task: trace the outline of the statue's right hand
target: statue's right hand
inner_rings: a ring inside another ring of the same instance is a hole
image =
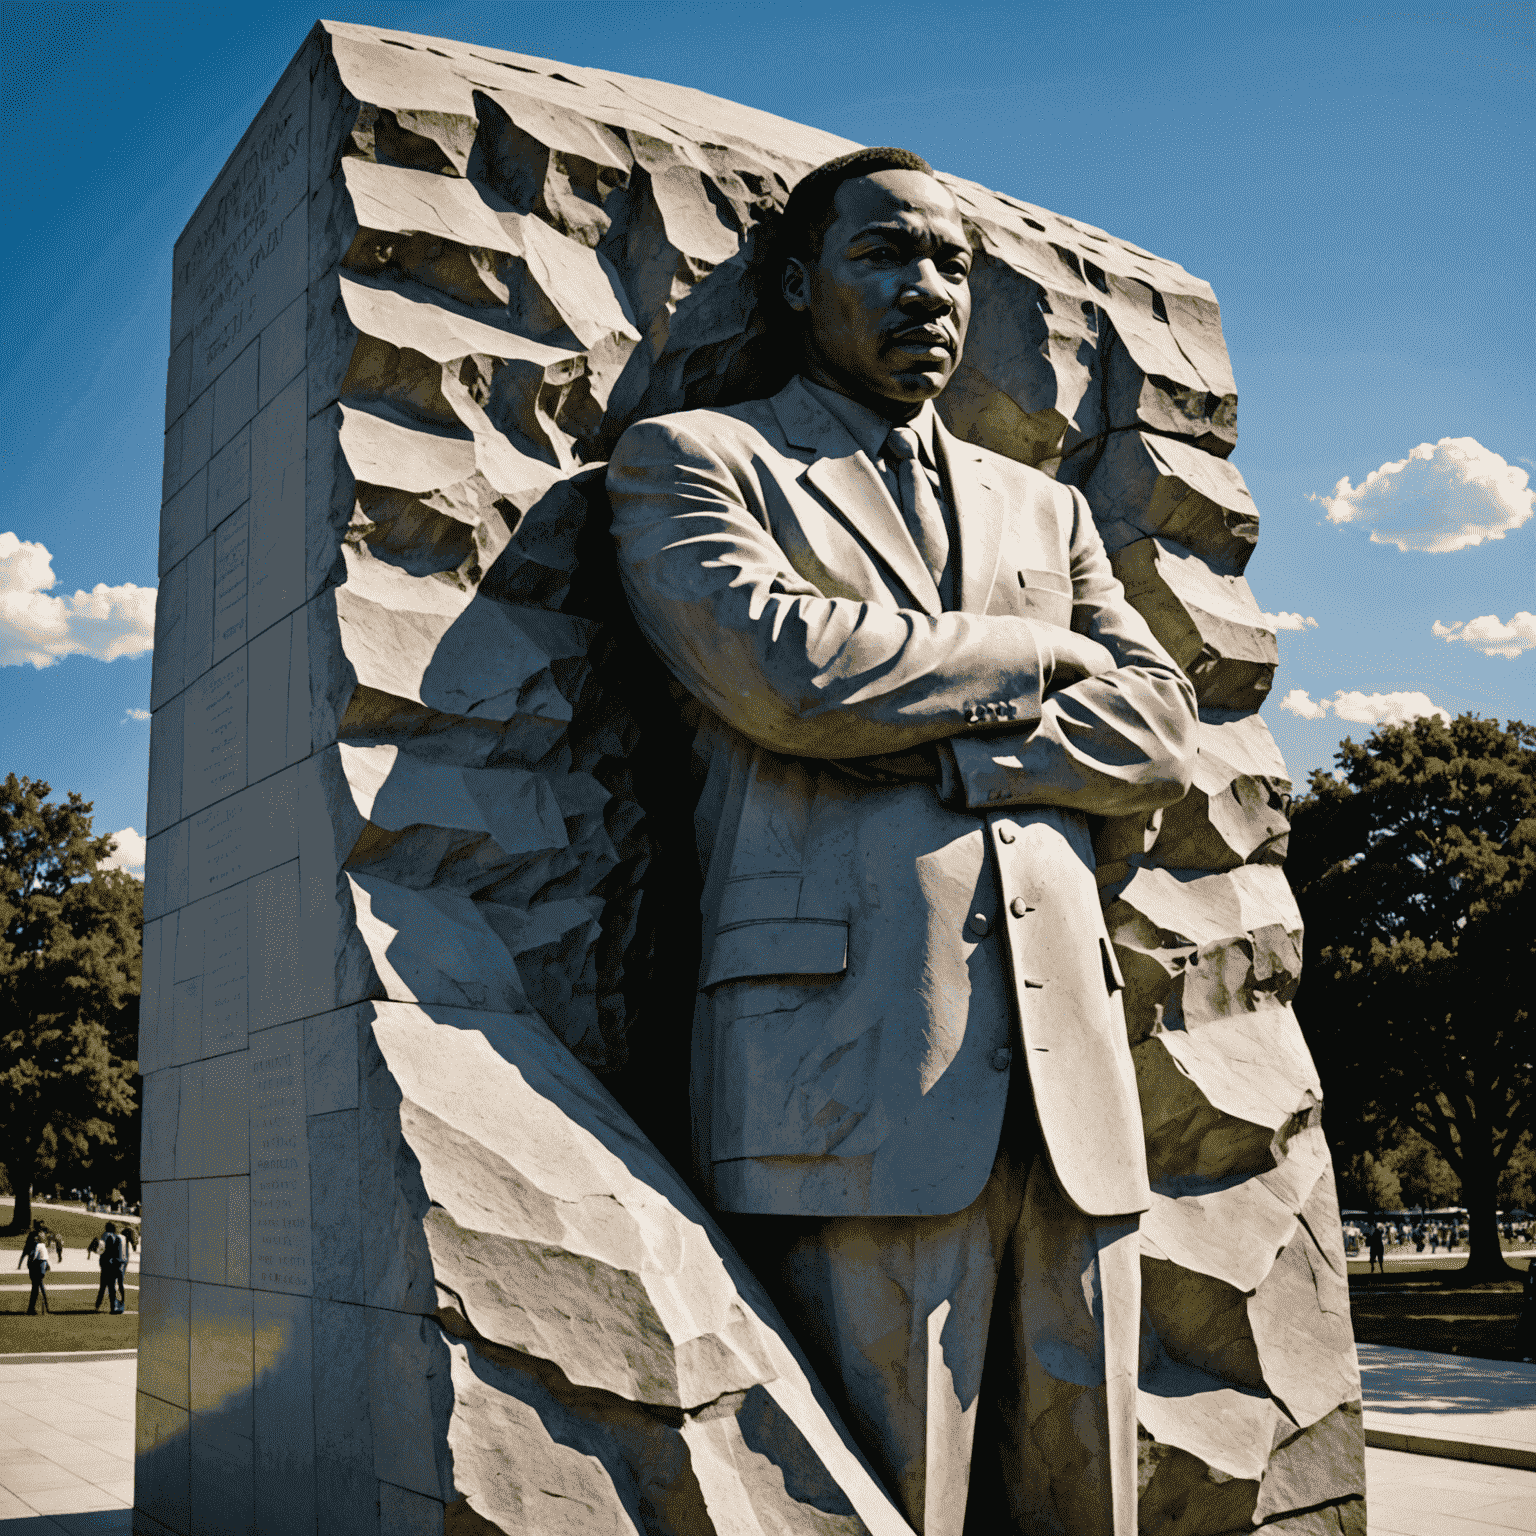
[[[1115,669],[1118,664],[1112,653],[1100,643],[1067,629],[1053,628],[1050,637],[1053,654],[1048,690],[1059,689]]]

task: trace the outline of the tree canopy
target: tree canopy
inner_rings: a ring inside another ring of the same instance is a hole
[[[1371,1127],[1418,1131],[1458,1176],[1471,1224],[1471,1268],[1497,1274],[1503,1268],[1494,1222],[1497,1181],[1533,1125],[1530,973],[1536,915],[1536,729],[1514,721],[1506,726],[1468,714],[1447,725],[1434,716],[1376,730],[1362,746],[1345,740],[1336,757],[1337,772],[1314,772],[1309,794],[1294,804],[1288,870],[1306,925],[1305,967],[1296,1007],[1319,1067],[1344,1151],[1359,1153]]]
[[[114,848],[112,838],[92,833],[91,804],[72,792],[63,803],[50,801],[51,785],[10,774],[0,786],[0,1157],[15,1195],[13,1230],[30,1221],[30,1189],[42,1161],[62,1152],[79,1157],[91,1144],[112,1143],[116,1127],[134,1108],[137,1001],[141,976],[142,886],[125,872],[98,867]]]

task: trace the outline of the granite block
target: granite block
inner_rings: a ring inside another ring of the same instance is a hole
[[[245,1175],[224,1179],[228,1199],[227,1208],[226,1284],[237,1287],[248,1287],[250,1283],[250,1233],[251,1219],[250,1180]]]
[[[183,810],[190,816],[244,788],[247,782],[247,659],[242,649],[188,689],[184,729]],[[210,564],[209,641],[211,651],[212,600]]]
[[[216,452],[227,444],[256,415],[259,341],[253,340],[216,378],[213,391],[212,450]]]
[[[309,1295],[312,1287],[309,1155],[304,1108],[304,1031],[302,1023],[289,1023],[251,1036],[250,1117],[252,1236],[252,1279],[258,1289]]]
[[[187,1409],[154,1396],[141,1385],[136,1395],[135,1439],[135,1529],[142,1513],[163,1529],[182,1535],[191,1530],[190,1475],[190,1416]]]
[[[188,1189],[189,1223],[189,1272],[191,1281],[225,1285],[227,1280],[228,1210],[229,1202],[226,1180],[211,1177],[191,1180]]]
[[[253,783],[289,765],[288,744],[290,708],[290,681],[293,663],[293,615],[287,615],[251,641],[249,649],[249,772]]]
[[[303,1012],[299,958],[302,948],[300,921],[299,861],[294,859],[247,882],[251,951],[262,959],[250,978],[250,1028],[253,1033],[296,1018]]]
[[[160,1069],[164,1047],[161,1039],[162,1001],[161,997],[163,941],[167,924],[164,918],[152,920],[145,924],[142,937],[142,965],[137,1056],[140,1074],[146,1079]]]
[[[445,1509],[441,1500],[425,1496],[381,1479],[378,1485],[378,1529],[381,1536],[437,1536],[444,1531]]]
[[[208,1173],[205,1154],[209,1129],[204,1116],[204,1087],[205,1063],[198,1058],[187,1062],[179,1068],[180,1090],[175,1156],[175,1176],[177,1180],[200,1179]],[[181,983],[178,996],[187,995],[189,989],[197,987],[195,1007],[189,1007],[197,1019],[200,1033],[201,1007],[200,983]]]
[[[189,1351],[190,1347],[190,1288],[187,1280],[141,1271],[139,1281],[138,1390],[187,1411],[190,1405]]]
[[[254,1294],[254,1342],[255,1528],[262,1531],[285,1532],[313,1531],[316,1527],[316,1481],[330,1474],[315,1462],[314,1383],[311,1303],[308,1298],[258,1290]]]
[[[188,555],[206,534],[207,473],[206,468],[198,470],[164,505],[161,515],[158,570],[162,576]]]
[[[316,1500],[319,1528],[336,1536],[378,1536],[377,1498],[368,1383],[367,1308],[317,1299],[312,1304],[314,1380],[314,1456],[324,1473],[317,1481]]]
[[[182,636],[184,681],[189,687],[207,672],[213,661],[213,624],[215,600],[215,573],[216,555],[214,538],[205,538],[192,550],[187,560],[187,606]]]
[[[187,568],[184,556],[169,570],[163,573],[157,596],[150,707],[157,712],[184,687],[185,680],[184,640],[187,602]]]
[[[248,1079],[250,1052],[241,1050],[208,1059],[203,1064],[204,1167],[209,1175],[245,1174],[250,1168],[248,1133]]]
[[[183,1180],[144,1182],[142,1186],[142,1250],[140,1262],[141,1273],[185,1281],[189,1278],[189,1199],[187,1182]]]
[[[183,733],[185,695],[178,694],[155,710],[151,727],[149,795],[146,815],[149,835],[155,835],[181,818],[181,791],[185,749]]]
[[[168,365],[166,400],[166,422],[168,427],[182,416],[190,402],[191,360],[192,340],[188,337],[172,348]]]
[[[146,1182],[167,1180],[176,1177],[176,1153],[179,1119],[181,1069],[173,1066],[145,1074],[143,1084],[143,1127],[141,1139],[141,1176]]]
[[[250,523],[249,621],[251,632],[257,635],[305,601],[305,495],[306,399],[303,375],[286,386],[256,417],[252,429],[252,475]]]
[[[306,1110],[311,1117],[358,1107],[358,1029],[363,1009],[349,1008],[306,1020],[305,1052]]]
[[[265,406],[304,369],[305,363],[307,308],[306,298],[302,296],[288,306],[263,332],[261,338],[260,387],[259,405]]]
[[[252,1520],[254,1492],[253,1442],[249,1434],[231,1432],[218,1423],[205,1420],[193,1412],[190,1439],[190,1476],[191,1530],[198,1536],[249,1536],[256,1528]]]
[[[436,1451],[447,1425],[435,1422],[433,1380],[446,1381],[449,1373],[448,1353],[436,1322],[428,1318],[371,1307],[367,1308],[369,1408],[373,1430],[375,1471],[379,1478],[433,1500],[443,1497]]]
[[[246,423],[219,451],[210,463],[207,525],[210,532],[216,532],[229,516],[248,501],[250,489],[250,426]]]
[[[310,1200],[313,1236],[314,1295],[337,1301],[364,1302],[364,1285],[357,1110],[309,1117],[307,1129],[310,1160]]]
[[[180,484],[185,484],[193,475],[207,464],[212,454],[213,394],[212,389],[200,389],[195,395],[182,422],[182,448],[180,466]]]
[[[290,70],[177,240],[174,257],[171,330],[173,347],[190,339],[192,391],[202,389],[297,296],[305,284],[303,265],[294,273],[293,249],[308,245],[302,219],[308,176],[308,72]],[[301,221],[296,231],[290,226],[296,213]]]

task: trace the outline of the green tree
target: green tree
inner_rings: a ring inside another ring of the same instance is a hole
[[[1433,717],[1375,731],[1363,746],[1345,740],[1336,757],[1337,773],[1314,772],[1309,794],[1294,805],[1288,871],[1306,923],[1306,956],[1297,1010],[1348,1143],[1350,1119],[1377,1121],[1424,1136],[1459,1179],[1472,1230],[1468,1268],[1474,1276],[1507,1274],[1497,1239],[1495,1204],[1498,1179],[1533,1120],[1530,962],[1536,921],[1536,729],[1464,715],[1448,725]]]
[[[1399,1179],[1404,1205],[1432,1209],[1461,1204],[1461,1186],[1451,1167],[1429,1142],[1410,1127],[1401,1127],[1397,1144],[1386,1157]]]
[[[1499,1204],[1501,1209],[1521,1209],[1536,1212],[1536,1138],[1528,1134],[1515,1152],[1500,1178],[1499,1189]]]
[[[1338,1167],[1339,1198],[1342,1208],[1373,1212],[1398,1209],[1402,1203],[1402,1190],[1395,1171],[1388,1160],[1370,1152],[1361,1152]]]
[[[65,803],[50,803],[51,785],[10,774],[0,788],[0,1157],[15,1195],[12,1231],[31,1222],[30,1189],[41,1171],[61,1154],[79,1158],[93,1146],[115,1141],[115,1124],[132,1113],[136,1009],[141,975],[142,886],[125,872],[98,868],[115,846],[110,836],[93,835],[90,804],[72,792]]]

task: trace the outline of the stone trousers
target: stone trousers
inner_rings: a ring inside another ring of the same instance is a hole
[[[919,1536],[1016,1532],[1044,1536],[1134,1536],[1136,1525],[1136,1385],[1139,1338],[1140,1280],[1137,1217],[1099,1220],[1084,1216],[1063,1196],[1028,1117],[1010,1112],[993,1173],[979,1198],[959,1214],[935,1217],[813,1218],[737,1215],[724,1218],[739,1248],[763,1280],[876,1471]]]

